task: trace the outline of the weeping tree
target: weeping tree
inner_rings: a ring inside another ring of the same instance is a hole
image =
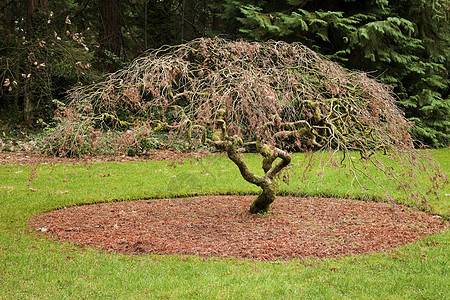
[[[131,127],[144,124],[156,131],[163,131],[173,138],[185,138],[191,143],[208,144],[223,152],[234,162],[245,180],[260,187],[262,191],[251,206],[250,213],[266,212],[276,197],[277,181],[291,162],[291,151],[327,152],[324,166],[338,165],[345,166],[357,181],[361,175],[374,180],[364,164],[371,164],[385,174],[413,197],[420,197],[413,183],[419,169],[425,165],[418,152],[414,150],[412,140],[408,132],[410,125],[396,105],[396,100],[390,87],[370,78],[364,73],[347,71],[335,63],[325,59],[300,43],[230,41],[216,38],[211,39],[198,39],[182,45],[161,48],[147,53],[133,62],[129,67],[112,74],[100,83],[71,91],[66,114],[83,116],[78,119],[98,127]],[[241,153],[247,151],[256,151],[261,155],[263,175],[257,175],[250,170]],[[401,159],[403,171],[399,172],[378,157],[384,154]]]

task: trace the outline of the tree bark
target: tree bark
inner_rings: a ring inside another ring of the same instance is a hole
[[[105,50],[109,51],[119,57],[121,54],[121,25],[120,4],[120,0],[99,0],[98,4],[99,10],[100,23],[99,30],[99,36],[100,50],[99,57],[105,67],[109,68],[112,67],[107,64],[107,58],[105,54]]]
[[[44,12],[48,7],[48,0],[28,0],[27,4],[26,21],[31,32],[33,29],[33,18],[36,14],[40,12]]]
[[[236,150],[239,146],[243,146],[243,140],[236,136],[228,137],[226,123],[224,119],[226,112],[223,107],[217,111],[216,122],[217,128],[209,142],[215,146],[219,150],[227,152],[228,157],[239,169],[243,178],[248,182],[259,186],[262,190],[261,194],[257,197],[250,207],[249,213],[256,214],[265,213],[269,211],[270,205],[275,200],[277,189],[275,176],[283,170],[291,161],[291,155],[283,150],[263,144],[259,141],[256,142],[256,149],[263,157],[262,167],[264,171],[265,175],[261,176],[254,174],[250,171],[241,154]],[[277,158],[281,158],[281,160],[276,162]]]
[[[32,97],[30,90],[30,79],[26,78],[24,82],[23,95],[23,116],[25,124],[30,129],[33,125],[33,105],[31,97]]]
[[[180,35],[181,42],[183,42],[187,40],[191,40],[195,35],[194,30],[195,23],[194,16],[194,4],[195,2],[191,0],[183,0],[182,3],[182,10],[181,31],[181,37]]]
[[[264,213],[269,211],[271,203],[275,200],[277,188],[275,176],[280,172],[291,162],[291,155],[284,151],[275,147],[271,147],[258,141],[255,143],[257,151],[263,156],[262,168],[263,168],[265,175],[261,176],[251,173],[243,157],[237,150],[238,146],[243,146],[243,140],[236,136],[228,137],[226,129],[226,123],[224,119],[226,112],[224,108],[220,108],[217,112],[216,120],[217,128],[209,142],[215,146],[219,150],[226,151],[228,156],[237,166],[243,178],[248,182],[259,186],[262,190],[261,194],[255,199],[250,208],[249,212],[253,214]],[[282,160],[276,161],[278,157]]]
[[[221,5],[223,5],[223,0],[219,0],[221,1],[215,1],[215,5],[216,4],[218,8],[213,9],[212,29],[212,31],[215,33],[219,33],[223,32],[223,24],[222,20],[219,16],[219,14],[224,10],[220,9]]]
[[[48,0],[28,0],[26,3],[26,14],[27,32],[29,38],[33,37],[35,33],[34,25],[39,26],[37,16],[44,14],[48,8]],[[33,113],[34,107],[31,83],[31,78],[25,78],[23,85],[23,116],[26,127],[33,127],[34,111]],[[30,68],[31,61],[26,61],[25,64],[27,65],[26,70],[30,71],[25,74],[31,74],[31,66]]]
[[[291,162],[291,156],[286,152],[277,148],[271,149],[266,145],[263,147],[257,147],[259,152],[264,156],[263,163],[263,169],[265,173],[265,176],[259,176],[250,172],[250,171],[241,154],[236,151],[237,146],[239,143],[239,138],[234,139],[229,140],[209,141],[219,150],[225,150],[228,156],[238,167],[242,177],[248,182],[259,186],[262,190],[261,194],[255,199],[250,208],[249,212],[253,214],[264,213],[269,211],[271,203],[275,200],[277,189],[275,176]],[[278,161],[274,166],[273,164],[277,158],[281,158],[281,161]]]
[[[269,211],[270,207],[270,206],[275,199],[276,197],[276,186],[274,186],[274,183],[270,180],[266,180],[263,185],[259,187],[263,188],[261,194],[255,199],[250,208],[249,212],[253,214],[264,213]]]

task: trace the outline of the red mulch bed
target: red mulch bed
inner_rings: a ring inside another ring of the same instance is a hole
[[[62,241],[68,241],[85,246],[91,246],[105,251],[135,254],[173,254],[244,258],[263,260],[269,260],[314,257],[336,257],[352,254],[386,251],[417,240],[425,236],[441,232],[446,229],[441,217],[418,212],[414,209],[392,204],[341,199],[280,197],[273,203],[271,213],[267,215],[251,215],[247,211],[255,196],[206,196],[184,199],[169,199],[111,203],[73,207],[50,212],[33,218],[29,223],[34,229]]]

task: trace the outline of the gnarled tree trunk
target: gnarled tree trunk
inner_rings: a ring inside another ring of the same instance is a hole
[[[250,172],[241,154],[236,151],[236,147],[238,144],[236,139],[231,141],[217,142],[215,143],[216,147],[226,150],[229,158],[237,165],[243,178],[247,181],[260,187],[262,190],[261,194],[255,199],[250,208],[249,212],[254,214],[267,212],[270,208],[271,203],[275,200],[277,189],[276,180],[275,176],[285,168],[291,162],[291,156],[286,152],[275,147],[271,148],[265,144],[264,147],[257,147],[259,153],[264,156],[263,164],[263,168],[265,172],[265,176],[259,176]],[[277,158],[282,159],[273,164]]]
[[[219,110],[217,120],[218,129],[213,135],[213,139],[210,141],[217,149],[226,151],[228,156],[238,167],[243,178],[248,182],[259,186],[262,190],[261,194],[255,199],[250,208],[249,212],[254,214],[267,212],[270,208],[271,203],[275,200],[277,191],[276,180],[276,175],[282,171],[291,162],[291,156],[287,152],[277,148],[262,144],[258,140],[255,144],[258,152],[264,157],[262,165],[265,175],[261,176],[251,173],[243,157],[237,150],[238,146],[242,146],[243,144],[241,139],[237,137],[228,137],[226,131],[226,125],[223,118],[225,114],[225,110]],[[282,159],[277,161],[277,158]]]
[[[260,195],[255,199],[250,208],[249,212],[254,214],[257,213],[261,213],[266,212],[269,210],[271,203],[275,200],[276,196],[276,187],[273,182],[269,181],[271,182],[265,182],[262,187],[262,191]]]

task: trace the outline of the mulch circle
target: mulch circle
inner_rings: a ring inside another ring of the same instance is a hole
[[[255,196],[203,196],[194,198],[150,200],[108,203],[71,207],[42,214],[31,219],[29,225],[36,230],[61,241],[67,241],[84,246],[89,246],[111,252],[120,252],[132,254],[167,254],[198,255],[206,257],[231,257],[264,260],[270,260],[315,257],[336,257],[353,254],[387,251],[408,243],[416,241],[425,236],[442,232],[447,228],[447,222],[443,222],[441,217],[420,212],[412,208],[394,204],[343,199],[317,198],[278,197],[271,207],[271,212],[266,215],[253,215],[248,213],[248,209]]]

